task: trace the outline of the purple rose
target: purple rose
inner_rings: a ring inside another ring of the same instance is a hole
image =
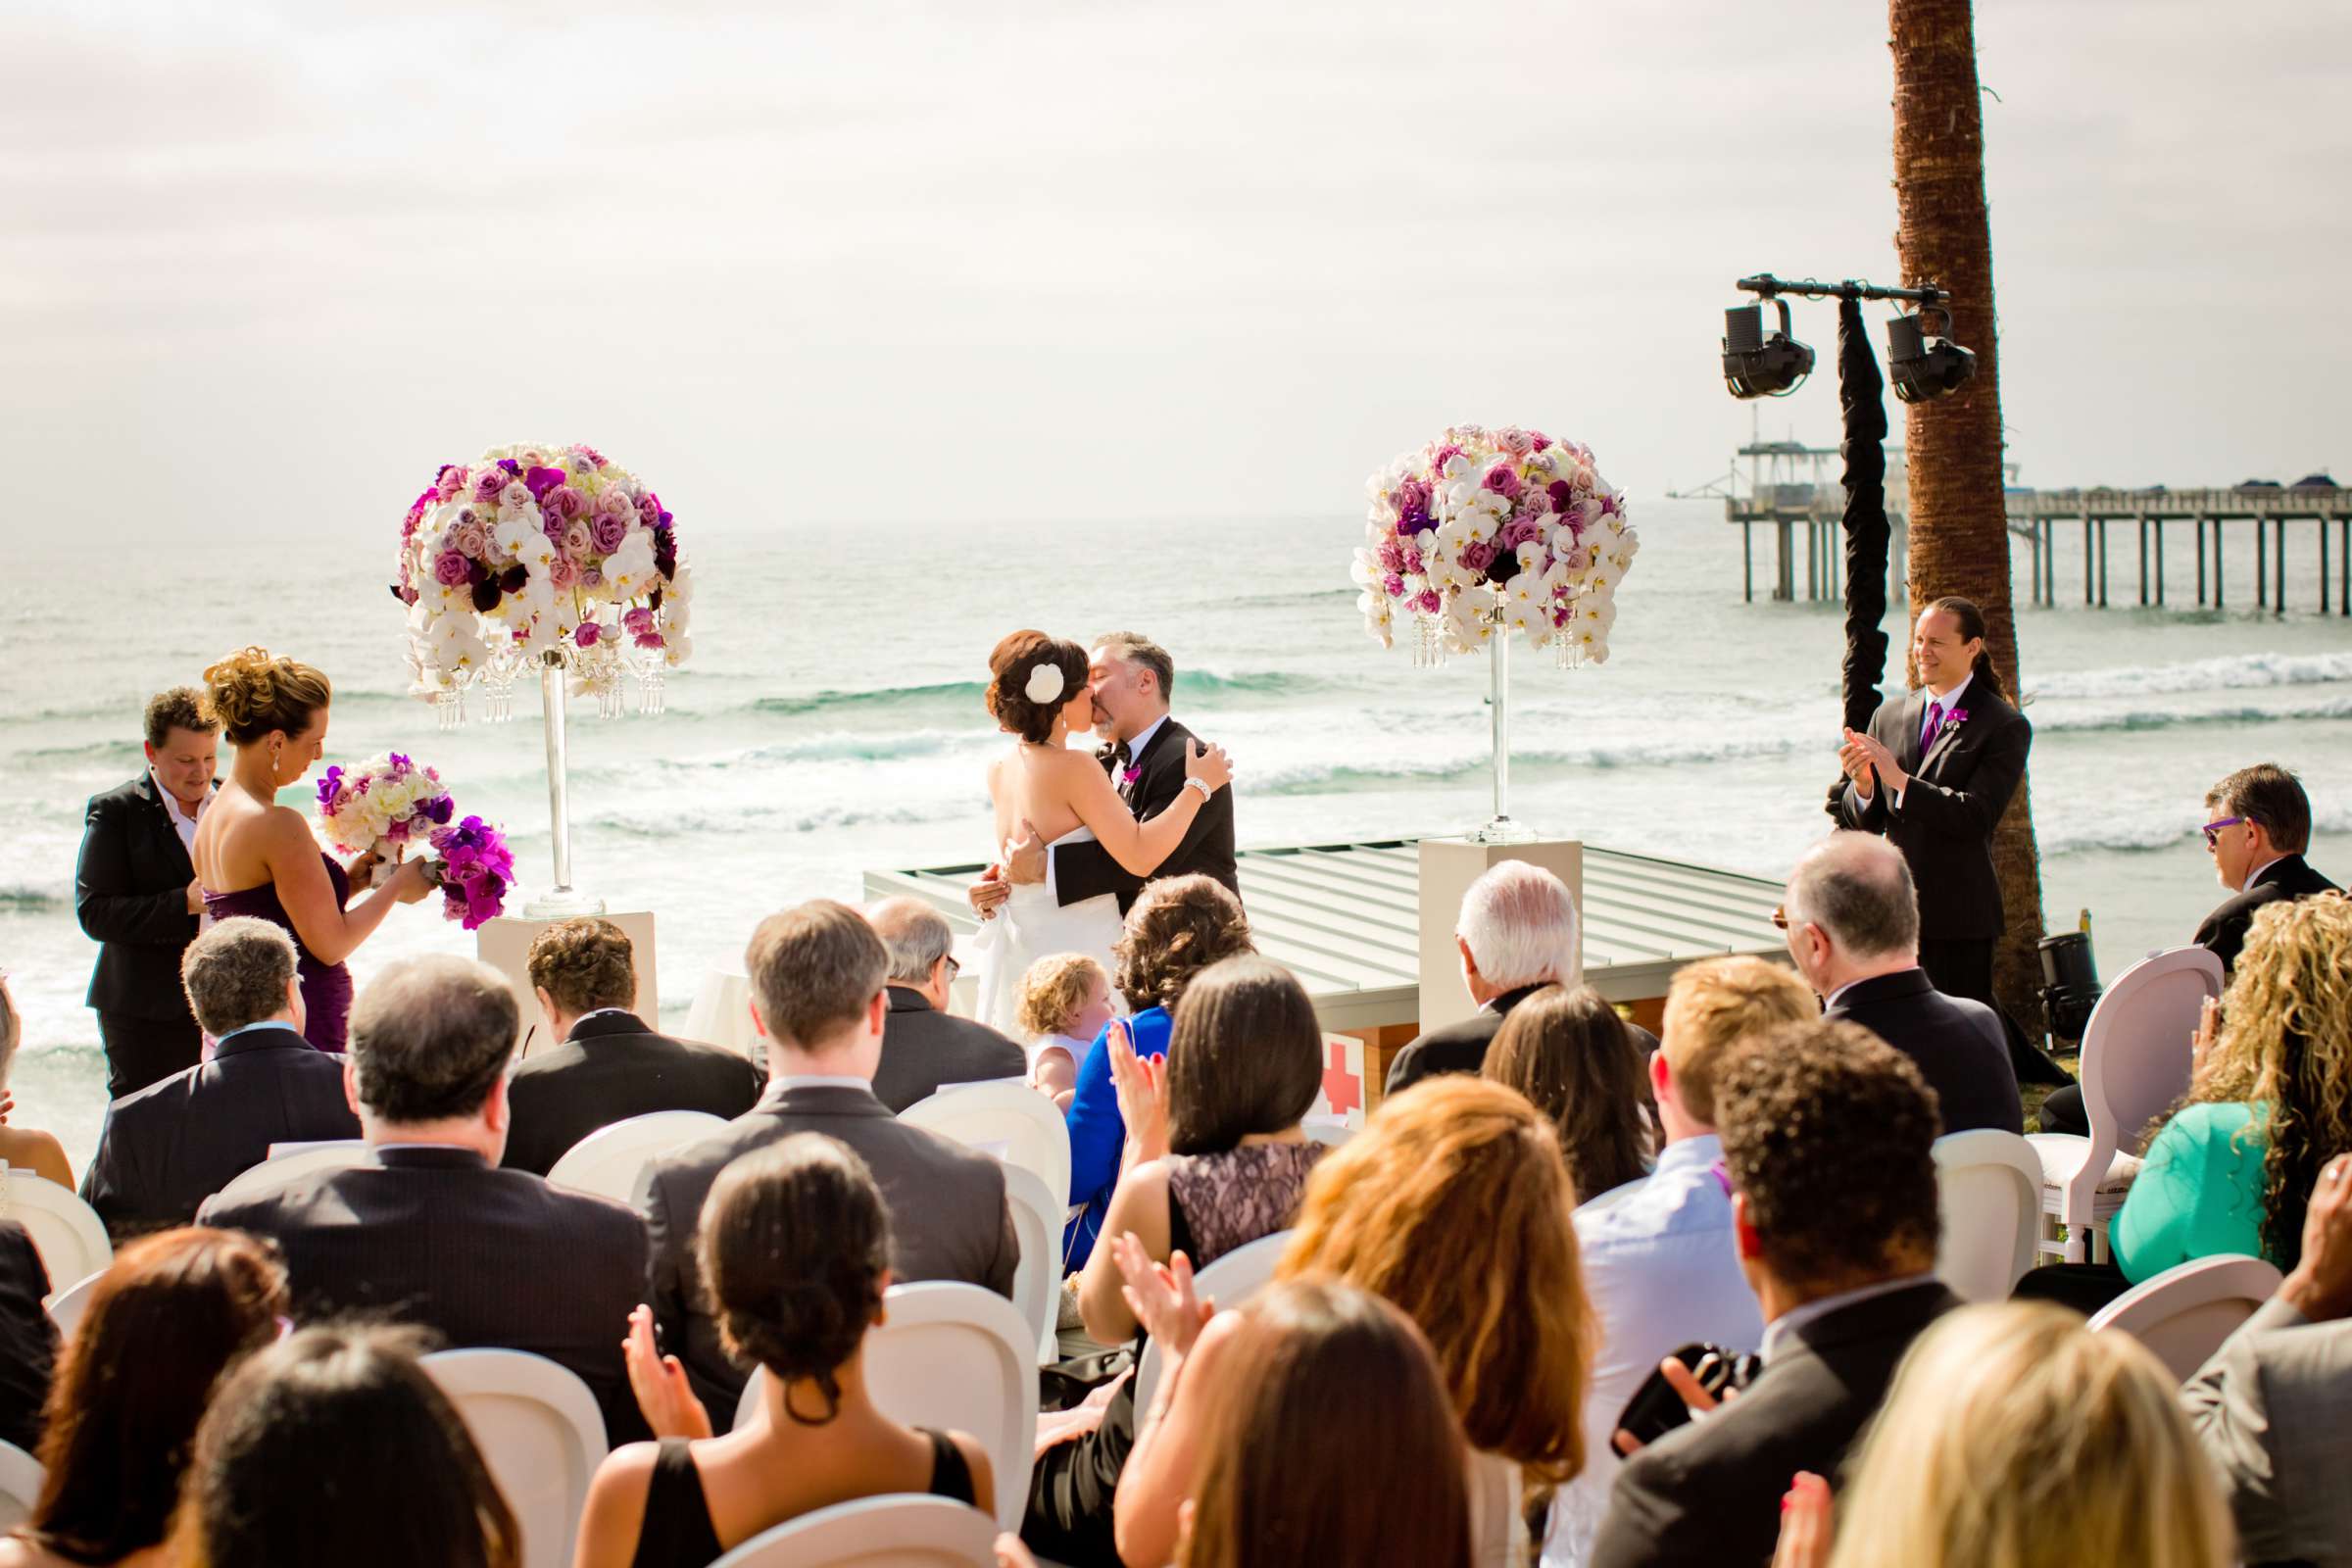
[[[1550,438],[1540,432],[1530,432],[1530,440],[1531,450],[1536,453],[1542,453],[1547,450],[1553,444]]]
[[[580,648],[585,649],[593,648],[599,641],[603,633],[601,625],[595,621],[582,621],[575,630],[573,639]]]
[[[576,444],[568,450],[590,463],[591,467],[601,469],[607,466],[607,460],[593,448],[584,444]]]
[[[589,565],[580,572],[580,586],[585,589],[593,589],[603,586],[605,579],[600,567]]]
[[[456,587],[468,581],[470,564],[464,556],[453,550],[447,550],[436,556],[434,563],[434,575],[437,582],[444,587]]]
[[[544,493],[540,500],[541,507],[547,514],[559,517],[567,522],[583,515],[588,510],[586,499],[568,485],[560,485]]]
[[[1523,544],[1538,541],[1541,531],[1540,524],[1529,518],[1519,518],[1506,523],[1498,536],[1501,547],[1513,551]]]
[[[509,480],[509,476],[501,468],[485,468],[473,483],[472,494],[477,504],[490,505],[498,502]]]
[[[1516,499],[1523,489],[1523,483],[1509,463],[1495,463],[1485,475],[1483,480],[1484,488],[1503,495],[1507,499]]]
[[[1442,475],[1447,463],[1454,457],[1462,454],[1463,449],[1459,444],[1449,443],[1439,448],[1433,456],[1431,466],[1432,473]]]
[[[661,650],[665,646],[663,638],[658,633],[649,631],[637,634],[634,638],[634,645],[641,650]]]
[[[561,544],[564,553],[576,562],[585,559],[593,542],[589,524],[583,520],[574,519],[564,524],[561,538]]]
[[[462,465],[444,465],[439,471],[436,487],[437,493],[442,500],[455,499],[466,487],[466,470]]]
[[[642,636],[655,630],[655,615],[652,610],[638,606],[625,612],[621,620],[622,627],[631,634]]]
[[[1404,585],[1402,575],[1392,573],[1383,578],[1383,590],[1391,598],[1401,597]]]
[[[626,537],[631,523],[631,518],[600,511],[588,522],[591,541],[598,555],[609,555],[618,550]]]
[[[1424,613],[1436,613],[1442,609],[1443,601],[1438,592],[1433,590],[1425,590],[1412,601],[1413,608]]]
[[[649,491],[636,500],[636,508],[641,521],[650,528],[656,526],[663,515],[657,496]]]
[[[1497,548],[1492,541],[1477,541],[1463,548],[1460,553],[1461,564],[1470,570],[1483,573],[1492,564],[1497,553]]]
[[[531,466],[523,476],[524,480],[532,495],[544,505],[546,494],[564,484],[567,476],[561,467]]]

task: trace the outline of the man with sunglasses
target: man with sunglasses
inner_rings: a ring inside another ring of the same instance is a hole
[[[2210,949],[2222,961],[2226,974],[2232,969],[2256,910],[2273,902],[2296,900],[2334,890],[2336,885],[2308,865],[2302,856],[2309,843],[2311,812],[2307,795],[2294,774],[2272,762],[2240,768],[2214,785],[2203,799],[2208,819],[2199,829],[2221,884],[2232,892],[2198,925],[2192,944]],[[2069,1087],[2054,1092],[2039,1108],[2039,1125],[2043,1132],[2085,1134],[2088,1130],[2079,1088]]]

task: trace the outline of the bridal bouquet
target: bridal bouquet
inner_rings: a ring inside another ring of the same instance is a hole
[[[517,653],[532,654],[549,647],[616,652],[672,668],[690,655],[687,564],[681,560],[671,514],[641,481],[586,445],[495,448],[471,465],[445,465],[408,511],[402,529],[395,596],[409,607],[410,662],[418,695],[432,696],[478,673],[501,631]]]
[[[1591,449],[1522,428],[1460,425],[1371,476],[1367,545],[1355,551],[1352,574],[1370,634],[1389,648],[1399,615],[1413,629],[1417,657],[1433,662],[1439,651],[1476,652],[1497,629],[1554,649],[1564,666],[1606,662],[1616,589],[1640,546],[1620,494],[1598,476]]]
[[[433,768],[420,766],[402,754],[385,754],[352,770],[330,765],[317,786],[317,813],[321,832],[335,848],[349,854],[365,854],[382,845],[422,845],[436,857],[446,918],[460,920],[468,932],[503,912],[503,897],[513,878],[513,858],[500,831],[475,815],[457,820],[454,799]]]

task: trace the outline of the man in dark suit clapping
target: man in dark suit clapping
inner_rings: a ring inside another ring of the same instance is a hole
[[[351,1020],[347,1084],[373,1156],[368,1165],[311,1176],[238,1201],[208,1200],[198,1220],[270,1237],[282,1249],[298,1318],[377,1312],[433,1330],[449,1348],[507,1348],[546,1356],[578,1375],[595,1396],[613,1444],[647,1432],[628,1383],[620,1346],[644,1283],[648,1244],[643,1221],[624,1204],[558,1189],[531,1173],[497,1168],[510,1122],[505,1072],[518,1026],[518,1007],[503,975],[456,956],[395,962],[360,994]]]
[[[566,1152],[593,1132],[628,1117],[665,1110],[698,1110],[731,1120],[757,1102],[764,1072],[739,1053],[715,1045],[673,1039],[652,1030],[634,1011],[636,988],[632,944],[624,931],[609,920],[590,915],[552,924],[535,937],[526,961],[531,981],[556,1045],[523,1057],[508,1085],[513,1120],[503,1165],[545,1175]]]
[[[1825,1004],[1825,1017],[1856,1022],[1910,1058],[1937,1098],[1945,1133],[1986,1128],[2021,1133],[2023,1115],[2020,1092],[2000,1018],[1984,1004],[1940,995],[1917,960],[1919,918],[1911,874],[1900,854],[1880,838],[1842,831],[1804,854],[1788,882],[1784,906],[1788,950],[1799,971]]]
[[[727,1356],[694,1258],[702,1206],[720,1171],[737,1156],[801,1132],[826,1133],[857,1152],[871,1170],[891,1214],[895,1281],[958,1280],[1010,1296],[1019,1256],[1001,1161],[898,1120],[871,1090],[888,1014],[886,948],[863,916],[844,905],[819,899],[768,917],[757,930],[746,954],[756,1023],[768,1044],[770,1086],[758,1105],[717,1135],[665,1155],[651,1167],[638,1193],[652,1238],[651,1302],[658,1326],[717,1427],[730,1423],[749,1371]]]
[[[1169,714],[1175,668],[1167,650],[1135,633],[1117,631],[1100,639],[1090,655],[1090,681],[1100,735],[1109,743],[1097,755],[1138,821],[1150,821],[1176,801],[1186,785],[1186,759],[1193,749],[1195,734]],[[1196,873],[1209,875],[1240,897],[1231,789],[1212,791],[1175,850],[1148,875],[1129,873],[1100,843],[1086,841],[1046,848],[1028,831],[1003,866],[992,866],[968,892],[973,908],[985,919],[1008,894],[1008,883],[1046,883],[1063,906],[1105,893],[1114,894],[1123,916],[1148,881]]]
[[[189,947],[182,962],[183,984],[196,1017],[218,1042],[213,1060],[187,1068],[112,1103],[80,1191],[117,1238],[189,1223],[205,1200],[242,1171],[266,1159],[272,1144],[356,1139],[362,1128],[345,1096],[343,1055],[318,1052],[304,1037],[296,948],[281,926],[240,916],[216,923]]]
[[[86,998],[96,1017],[109,1066],[109,1098],[119,1098],[197,1062],[202,1039],[180,987],[180,956],[197,934],[203,904],[190,854],[196,827],[214,793],[219,728],[199,690],[184,686],[158,694],[148,702],[144,716],[146,768],[136,778],[89,800],[76,874],[76,916],[85,935],[102,945]]]
[[[899,897],[874,906],[867,916],[889,954],[888,991],[889,1014],[872,1092],[895,1114],[937,1092],[944,1085],[1023,1076],[1027,1055],[1018,1045],[985,1024],[949,1012],[953,932],[946,919],[922,900]]]

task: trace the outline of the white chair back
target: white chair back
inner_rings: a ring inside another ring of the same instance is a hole
[[[1936,1274],[1967,1302],[2004,1301],[2034,1261],[2041,1217],[2042,1162],[2022,1136],[1997,1129],[1976,1129],[1944,1136],[1934,1143],[1941,1221]]]
[[[1293,1234],[1286,1228],[1225,1253],[1196,1275],[1196,1293],[1201,1300],[1212,1300],[1219,1309],[1241,1307],[1269,1283]],[[1157,1342],[1147,1343],[1135,1372],[1135,1405],[1139,1414],[1152,1408],[1151,1401],[1164,1369],[1164,1356]]]
[[[2091,1330],[2119,1330],[2140,1341],[2183,1383],[2277,1291],[2282,1280],[2279,1271],[2266,1259],[2225,1253],[2192,1260],[2144,1281],[2108,1304],[2088,1320]]]
[[[62,1342],[70,1341],[76,1330],[98,1280],[102,1278],[105,1270],[86,1276],[51,1296],[47,1304],[47,1312]]]
[[[1021,1166],[1039,1177],[1049,1192],[1066,1198],[1070,1190],[1071,1162],[1067,1123],[1050,1097],[1019,1083],[982,1082],[949,1087],[900,1112],[901,1121],[929,1130],[955,1142],[1000,1153],[1005,1164]]]
[[[1344,1146],[1357,1129],[1344,1121],[1310,1116],[1302,1121],[1301,1126],[1306,1138],[1315,1143],[1334,1148]]]
[[[1518,1464],[1500,1455],[1472,1451],[1468,1462],[1468,1486],[1473,1568],[1512,1568],[1529,1560],[1527,1527],[1521,1501],[1521,1471]]]
[[[232,1178],[216,1196],[230,1201],[244,1200],[328,1172],[368,1165],[372,1158],[366,1141],[354,1139],[312,1142],[286,1146],[280,1153],[274,1145],[270,1155]]]
[[[570,1562],[590,1481],[607,1452],[607,1438],[600,1409],[586,1385],[567,1368],[536,1354],[502,1348],[465,1348],[424,1355],[420,1365],[457,1406],[493,1477],[515,1514],[521,1534],[522,1568],[564,1568]]]
[[[2097,1140],[2104,1122],[2110,1150],[2132,1144],[2146,1124],[2186,1093],[2191,1069],[2191,1042],[2205,999],[2221,996],[2225,981],[2220,959],[2206,948],[2192,946],[2157,954],[2127,968],[2101,997],[2084,1028],[2080,1064],[2084,1113]]]
[[[994,1542],[1000,1526],[988,1515],[951,1499],[925,1495],[882,1495],[822,1508],[757,1535],[717,1559],[710,1568],[995,1568]]]
[[[700,1141],[726,1125],[724,1118],[704,1111],[666,1110],[627,1118],[597,1130],[567,1150],[548,1172],[549,1183],[626,1203],[633,1201],[640,1175],[651,1162],[686,1144]]]
[[[52,1287],[51,1298],[64,1288],[109,1267],[113,1249],[104,1224],[95,1211],[72,1190],[26,1170],[0,1167],[0,1217],[22,1222],[42,1261]]]
[[[34,1457],[13,1444],[0,1441],[0,1532],[12,1531],[27,1519],[37,1502],[45,1478],[45,1470]]]
[[[1034,1173],[1021,1166],[1006,1164],[1003,1167],[1008,1207],[1020,1250],[1013,1288],[1013,1304],[1033,1327],[1041,1365],[1058,1359],[1056,1334],[1060,1295],[1060,1244],[1065,1204]]]
[[[885,1296],[885,1322],[865,1339],[863,1369],[868,1390],[881,1411],[900,1423],[971,1434],[989,1453],[996,1494],[991,1510],[1004,1530],[1017,1530],[1025,1507],[1037,1427],[1039,1379],[1036,1337],[1028,1321],[1009,1303],[989,1290],[961,1283],[928,1282],[894,1287]],[[734,1417],[739,1426],[751,1419],[762,1401],[769,1373],[759,1367],[747,1383]]]

